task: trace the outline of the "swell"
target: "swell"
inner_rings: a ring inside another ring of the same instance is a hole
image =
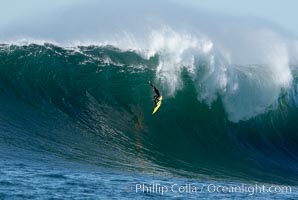
[[[111,46],[93,46],[69,48],[63,48],[49,44],[41,45],[30,44],[20,46],[2,45],[0,49],[0,116],[1,148],[11,148],[11,155],[17,154],[15,150],[37,152],[48,155],[53,155],[69,160],[94,164],[111,168],[115,167],[127,170],[136,170],[149,173],[173,172],[174,174],[191,175],[195,174],[201,177],[253,179],[267,181],[287,182],[297,184],[298,153],[297,96],[296,82],[295,79],[290,90],[281,91],[278,101],[273,107],[253,117],[235,122],[231,121],[221,96],[210,104],[198,100],[197,83],[185,68],[180,73],[183,84],[183,89],[177,91],[174,96],[167,96],[168,88],[160,86],[164,99],[162,107],[156,116],[151,115],[153,105],[151,88],[147,84],[147,80],[154,80],[161,61],[159,54],[147,59],[132,51],[122,51]]]

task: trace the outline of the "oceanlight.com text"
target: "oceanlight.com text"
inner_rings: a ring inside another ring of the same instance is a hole
[[[170,184],[152,183],[151,184],[145,183],[137,183],[134,187],[130,188],[136,193],[155,193],[163,195],[166,193],[190,193],[188,194],[195,193],[245,193],[249,195],[253,195],[257,193],[291,193],[292,191],[291,186],[271,185],[251,184],[253,185],[245,184],[234,185],[210,184],[196,184],[192,183],[180,184],[174,183]]]

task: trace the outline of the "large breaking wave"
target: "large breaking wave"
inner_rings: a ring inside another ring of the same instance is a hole
[[[217,97],[208,102],[212,85],[223,85],[215,81],[223,81],[215,70],[210,70],[217,65],[196,59],[191,65],[185,65],[173,72],[167,72],[164,52],[147,58],[134,51],[125,51],[109,46],[92,46],[69,48],[64,48],[50,44],[39,45],[35,44],[19,45],[1,45],[0,86],[1,101],[0,124],[2,142],[1,146],[28,151],[41,152],[47,155],[54,155],[62,158],[109,167],[120,167],[126,170],[139,170],[147,173],[163,171],[185,174],[193,173],[199,176],[246,178],[251,177],[258,180],[274,180],[295,182],[297,178],[297,101],[297,83],[295,78],[290,82],[277,81],[272,87],[265,82],[275,81],[274,78],[262,81],[259,69],[272,73],[265,65],[243,66],[226,66],[234,71],[224,73],[227,79],[231,73],[234,81],[239,80],[238,87],[230,91],[229,83],[218,88],[218,92],[211,94]],[[147,83],[148,79],[155,80],[165,98],[162,107],[156,116],[151,115],[153,106],[151,90]],[[172,89],[172,85],[168,85],[168,75],[178,82],[179,88]],[[252,115],[247,115],[253,108],[257,107]],[[290,71],[290,77],[295,77],[295,71]],[[269,98],[272,102],[267,101],[259,102],[264,98]],[[256,95],[256,91],[268,93]],[[246,113],[245,117],[237,113]],[[240,110],[234,110],[238,105]],[[262,74],[269,77],[274,75]],[[248,104],[249,100],[254,102]]]
[[[243,179],[249,177],[259,180],[297,182],[298,167],[298,134],[297,61],[298,49],[297,40],[269,22],[219,15],[176,6],[165,3],[154,4],[148,3],[140,7],[138,3],[126,5],[120,2],[117,8],[105,0],[98,3],[92,3],[84,9],[79,5],[74,7],[69,11],[62,12],[48,18],[46,14],[39,16],[43,23],[24,23],[24,19],[15,20],[10,26],[2,25],[0,53],[0,117],[1,147],[15,156],[17,149],[32,151],[77,161],[95,164],[110,168],[117,167],[127,170],[137,170],[148,173],[164,172],[222,178],[230,177]],[[146,82],[152,79],[164,97],[163,105],[157,115],[152,116],[152,91]]]

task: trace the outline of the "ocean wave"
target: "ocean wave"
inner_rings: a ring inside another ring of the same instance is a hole
[[[191,36],[181,35],[166,28],[163,33],[153,34],[156,45],[152,46],[157,49],[147,57],[135,49],[125,50],[110,46],[80,46],[67,48],[50,44],[0,45],[0,103],[2,108],[0,114],[1,145],[37,152],[108,167],[118,167],[123,169],[144,171],[150,173],[167,171],[182,174],[193,173],[203,176],[245,178],[249,177],[259,180],[263,179],[293,182],[297,179],[297,117],[297,84],[295,67],[267,65],[234,65],[226,61],[223,55],[217,53],[215,44],[208,40],[198,40]],[[163,105],[155,117],[151,115],[153,105],[151,89],[147,84],[148,79],[155,80],[164,98]],[[176,75],[180,85],[174,88],[175,93],[164,77],[171,81]],[[171,47],[172,40],[177,40],[177,44]],[[175,52],[181,45],[180,52]],[[168,65],[176,66],[170,69]]]

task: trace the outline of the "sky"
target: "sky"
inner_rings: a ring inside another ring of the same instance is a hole
[[[298,0],[198,0],[184,0],[186,1],[174,0],[178,3],[197,7],[201,9],[235,16],[254,17],[267,20],[285,29],[294,35],[298,36]]]
[[[221,14],[228,15],[235,17],[255,17],[255,20],[266,20],[280,27],[297,38],[298,36],[298,21],[297,23],[298,15],[298,1],[296,0],[239,0],[169,0],[167,1],[172,2],[193,8],[198,9],[198,11],[208,11]],[[36,23],[34,20],[38,21],[38,16],[47,16],[42,18],[45,20],[52,18],[54,18],[56,14],[60,14],[64,12],[69,12],[72,8],[76,9],[81,6],[82,10],[88,4],[96,2],[96,5],[100,5],[101,0],[28,0],[24,1],[14,0],[0,0],[1,9],[0,16],[0,29],[11,28],[19,21],[24,27],[28,24]],[[117,4],[125,2],[124,0],[114,0],[113,3]],[[128,2],[132,4],[133,0],[126,0]],[[154,9],[154,3],[151,3],[153,7],[148,9]],[[136,3],[141,1],[135,0]],[[164,0],[159,2],[165,2]],[[88,15],[87,11],[85,15]]]

